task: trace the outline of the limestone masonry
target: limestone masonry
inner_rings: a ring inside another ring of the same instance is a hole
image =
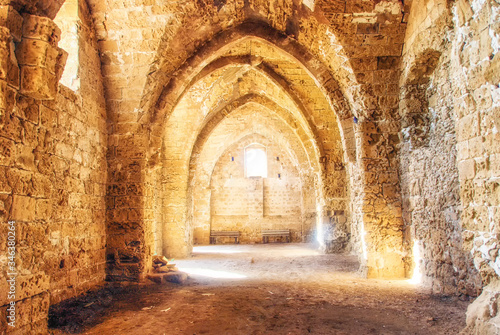
[[[0,334],[45,334],[49,306],[102,286],[106,282],[142,282],[152,270],[152,256],[187,257],[195,244],[209,244],[211,231],[240,231],[240,243],[262,243],[261,230],[290,229],[292,242],[314,242],[326,253],[350,253],[358,256],[362,273],[371,278],[417,278],[435,294],[478,298],[468,307],[466,334],[499,334],[500,266],[500,3],[496,0],[90,0],[0,0]],[[11,220],[16,226],[16,299],[8,298],[8,232]],[[267,176],[249,176],[252,148],[264,156]],[[12,300],[16,306],[16,328],[9,327],[6,316]],[[220,243],[234,243],[230,238],[220,238]]]

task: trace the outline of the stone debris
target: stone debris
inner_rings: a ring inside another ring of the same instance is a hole
[[[154,257],[153,255],[153,266],[155,266],[159,264],[166,265],[168,264],[168,259],[166,257],[162,256],[155,255]]]
[[[169,263],[169,261],[166,257],[162,256],[154,255],[152,262],[153,268],[153,272],[147,275],[148,279],[158,284],[169,282],[180,284],[184,283],[188,278],[187,274],[178,270],[175,263]]]

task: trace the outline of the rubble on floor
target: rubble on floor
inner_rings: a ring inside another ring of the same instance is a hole
[[[169,263],[169,261],[166,257],[162,256],[155,255],[153,258],[153,272],[148,274],[147,277],[150,280],[158,284],[169,282],[180,284],[183,284],[188,278],[188,274],[178,270],[175,263]],[[174,261],[172,259],[170,262]]]

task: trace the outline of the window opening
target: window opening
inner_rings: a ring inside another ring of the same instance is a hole
[[[245,169],[246,177],[258,177],[267,178],[267,156],[266,147],[259,144],[252,144],[245,148]]]

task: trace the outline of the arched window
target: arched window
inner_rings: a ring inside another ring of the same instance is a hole
[[[245,148],[245,173],[246,177],[258,177],[267,178],[267,154],[266,147],[259,144],[255,143],[250,145]]]

